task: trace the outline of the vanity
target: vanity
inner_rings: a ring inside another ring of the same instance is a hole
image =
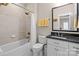
[[[70,31],[69,33],[63,33],[61,34],[60,32],[60,35],[64,35],[62,36],[54,36],[53,34],[48,36],[47,37],[47,56],[78,56],[79,54],[79,37],[73,36],[74,35],[78,35],[78,34],[73,33],[73,35],[71,34],[70,35]],[[55,32],[55,34],[56,34],[56,33]]]
[[[47,56],[79,56],[79,19],[78,21],[79,13],[79,4],[72,3],[70,4],[65,5],[57,7],[56,7],[52,9],[52,30],[51,34],[46,37],[47,39]]]

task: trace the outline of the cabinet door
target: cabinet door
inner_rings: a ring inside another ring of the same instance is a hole
[[[48,48],[47,53],[49,56],[68,56],[68,49],[67,49],[60,47],[52,45],[48,45],[47,50]]]
[[[76,51],[69,51],[69,56],[77,56],[77,55]]]
[[[47,46],[47,56],[56,56],[56,47],[49,44]]]
[[[69,56],[79,56],[79,44],[73,43],[69,43]]]
[[[68,56],[68,49],[62,48],[63,47],[58,47],[57,54],[57,56]]]
[[[71,51],[69,48],[69,55],[72,56],[79,56],[79,49],[78,48],[74,46],[74,49],[73,47]]]

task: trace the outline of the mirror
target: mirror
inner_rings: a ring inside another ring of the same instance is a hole
[[[69,30],[70,29],[69,22],[69,16],[71,15],[62,15],[64,16],[60,16],[60,30]]]
[[[76,24],[77,20],[77,4],[73,3],[69,3],[71,4],[67,4],[62,6],[56,7],[52,9],[52,19],[53,17],[52,21],[53,19],[53,25],[52,23],[53,29],[54,30],[62,30],[73,31],[77,31],[77,22]]]

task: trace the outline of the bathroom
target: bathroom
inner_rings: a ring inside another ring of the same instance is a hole
[[[79,27],[78,20],[78,8],[79,4],[77,3],[0,3],[0,56],[77,56],[79,55],[78,51],[79,51],[78,49],[79,45],[78,46],[79,40],[78,40],[79,38],[79,30],[78,25]],[[71,18],[67,19],[66,18],[66,16],[72,17]],[[61,22],[59,20],[57,24],[57,19],[58,21],[59,19],[60,18],[58,18],[56,17],[60,17]],[[63,17],[64,19],[68,20],[65,22],[65,21],[66,20],[62,21]],[[60,12],[57,10],[61,10],[62,8],[62,11]],[[69,20],[72,19],[74,18],[74,20],[72,21]],[[69,24],[66,22],[68,21],[70,22]],[[69,37],[73,37],[75,39],[73,39]],[[76,52],[74,51],[75,49],[76,51]],[[63,43],[63,47],[62,45]],[[73,48],[74,47],[76,48]]]
[[[51,19],[51,9],[53,6],[52,2],[51,4],[47,5],[49,4],[48,3],[46,4],[38,3],[40,4],[34,3],[16,3],[18,4],[14,3],[0,3],[0,47],[1,45],[0,51],[1,55],[10,55],[12,54],[13,55],[18,55],[22,52],[19,53],[17,52],[17,54],[15,53],[13,53],[11,52],[14,51],[16,51],[18,50],[17,46],[18,47],[25,44],[29,46],[30,47],[26,49],[29,50],[29,52],[26,52],[26,56],[28,53],[28,55],[32,55],[31,51],[30,53],[31,48],[30,50],[31,47],[29,45],[35,44],[37,40],[39,35],[43,35],[47,36],[44,34],[48,33],[46,34],[48,35],[51,30],[51,28],[47,26],[45,29],[43,28],[38,27],[37,24],[37,23],[34,23],[34,25],[33,25],[33,21],[32,21],[34,17],[34,22],[36,22],[37,22],[37,18],[38,19],[46,18],[50,18]],[[8,54],[9,50],[9,49],[13,50],[11,51],[10,50],[11,53],[9,54]],[[41,28],[42,29],[42,30],[44,33],[41,32]],[[32,39],[31,41],[31,38],[34,38],[34,40]],[[31,42],[31,44],[29,43],[27,42]],[[46,6],[48,5],[48,8]],[[45,9],[47,11],[44,11]],[[45,31],[45,32],[43,31],[44,29]],[[43,13],[42,15],[40,14]],[[41,11],[42,9],[43,11]],[[51,20],[49,21],[51,22]],[[51,25],[50,23],[49,25]],[[8,52],[6,52],[7,50]],[[23,52],[25,51],[21,51]],[[41,7],[42,6],[44,7]],[[36,21],[35,20],[36,18]],[[4,53],[5,51],[5,54]]]

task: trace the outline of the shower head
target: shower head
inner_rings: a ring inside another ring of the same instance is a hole
[[[27,12],[24,13],[27,15],[29,15],[29,13]]]
[[[9,4],[7,3],[0,3],[0,7],[2,5],[7,6]]]

